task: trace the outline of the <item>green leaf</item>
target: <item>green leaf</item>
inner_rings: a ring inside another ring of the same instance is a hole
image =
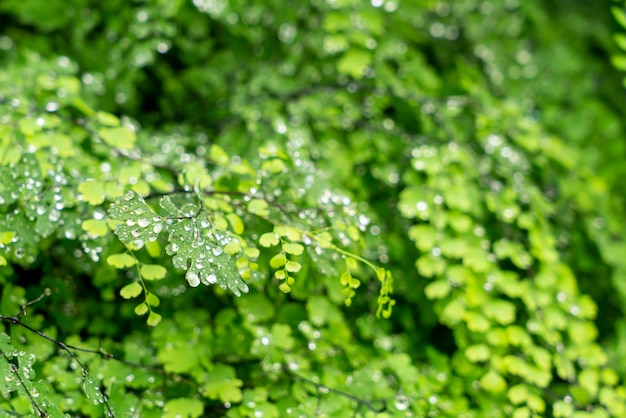
[[[148,253],[151,257],[156,258],[160,256],[161,254],[161,246],[158,241],[147,241],[145,247]]]
[[[622,28],[626,28],[626,13],[622,7],[615,6],[611,6],[611,11],[613,15],[616,20],[622,27]]]
[[[198,162],[193,162],[185,165],[183,171],[182,179],[182,183],[190,185],[195,187],[196,185],[202,190],[203,190],[211,186],[213,180],[206,167],[202,163]]]
[[[502,300],[494,300],[486,303],[483,307],[483,311],[488,318],[494,319],[501,324],[506,325],[512,323],[515,319],[515,306],[510,302]]]
[[[363,50],[354,48],[349,50],[337,61],[337,70],[341,73],[347,74],[356,79],[363,77],[367,68],[370,64],[372,60],[372,55],[370,52]]]
[[[230,213],[225,216],[236,234],[243,234],[244,230],[244,225],[240,217],[234,213]]]
[[[268,203],[264,200],[260,199],[252,199],[248,204],[248,210],[249,212],[258,216],[265,217],[269,215],[269,207]]]
[[[211,372],[210,378],[205,384],[203,388],[206,395],[213,399],[218,399],[222,402],[231,402],[236,403],[241,401],[243,396],[240,388],[244,384],[240,379],[236,378],[235,370],[230,366],[222,364],[216,364]]]
[[[480,383],[482,388],[489,392],[495,393],[499,393],[505,391],[507,387],[507,384],[504,378],[498,373],[495,370],[491,369],[480,379]]]
[[[161,321],[163,317],[159,314],[153,311],[151,311],[147,320],[147,324],[150,326],[154,327],[158,325]]]
[[[282,245],[282,249],[287,253],[293,255],[300,255],[304,252],[304,247],[302,245],[295,243],[286,243]]]
[[[589,368],[583,370],[579,373],[578,380],[580,386],[584,388],[591,397],[596,398],[599,388],[599,375],[598,370]]]
[[[546,405],[544,400],[539,396],[535,394],[530,394],[528,397],[527,404],[530,408],[531,409],[536,412],[542,414],[545,412]]]
[[[287,171],[287,167],[284,162],[280,159],[276,158],[263,162],[261,169],[266,170],[270,173],[272,174],[276,174],[281,173]]]
[[[408,236],[415,242],[418,249],[423,252],[430,251],[436,244],[438,240],[437,237],[437,230],[430,225],[415,225],[409,229]]]
[[[120,121],[118,117],[110,113],[105,112],[101,111],[98,111],[95,116],[95,117],[100,124],[108,126],[118,126],[120,125]]]
[[[78,191],[82,194],[83,200],[92,205],[99,205],[103,203],[105,199],[105,186],[103,182],[92,180],[88,180],[81,183],[78,187]]]
[[[6,231],[4,232],[0,232],[0,245],[5,245],[11,243],[15,236],[16,235],[14,231]]]
[[[98,130],[98,134],[103,140],[106,143],[112,147],[120,149],[129,150],[134,149],[134,144],[136,140],[136,135],[134,131],[128,127],[124,126],[119,126],[121,127],[105,128]]]
[[[428,299],[440,299],[446,296],[450,293],[451,288],[450,284],[448,280],[438,280],[430,283],[424,290],[426,295]]]
[[[288,350],[292,349],[295,343],[295,341],[291,334],[291,327],[286,324],[279,324],[277,323],[272,325],[271,330],[272,336],[272,340],[275,345],[283,349]]]
[[[191,287],[195,287],[201,284],[208,285],[216,284],[231,291],[237,296],[249,291],[248,285],[242,280],[242,276],[238,270],[236,262],[229,254],[225,252],[223,247],[212,239],[215,229],[208,216],[205,212],[198,213],[198,208],[194,206],[183,207],[182,212],[190,212],[185,217],[176,219],[168,227],[168,237],[169,243],[165,248],[167,254],[171,256],[174,267],[186,270],[186,279]],[[160,201],[170,210],[179,210],[170,205],[167,198]],[[194,221],[188,218],[195,215]]]
[[[456,299],[448,303],[445,307],[441,315],[441,320],[445,323],[450,325],[454,325],[459,322],[462,318],[465,311],[465,306],[462,300]]]
[[[273,232],[269,232],[261,235],[259,239],[259,244],[262,246],[267,248],[273,246],[278,245],[279,241],[279,236]]]
[[[241,246],[237,240],[232,240],[225,246],[224,247],[224,252],[229,255],[234,255],[240,252],[242,248],[241,247]]]
[[[212,144],[209,150],[209,158],[217,164],[220,165],[225,166],[230,163],[230,159],[228,155],[224,150],[224,149],[219,146],[215,144]]]
[[[469,361],[474,362],[480,362],[488,360],[491,354],[491,352],[488,346],[484,344],[476,344],[470,346],[465,349],[465,355]]]
[[[149,309],[147,304],[144,302],[137,305],[134,310],[135,314],[139,315],[139,316],[143,315],[147,313]],[[134,295],[137,296],[139,295]]]
[[[270,266],[275,269],[278,269],[284,266],[287,260],[286,257],[285,253],[281,252],[273,256],[271,260],[270,261]]]
[[[508,397],[511,402],[516,405],[521,404],[525,402],[528,396],[528,387],[524,384],[519,384],[511,387],[508,391]]]
[[[112,266],[119,269],[131,267],[137,263],[136,259],[130,255],[126,253],[122,253],[120,254],[114,254],[107,257],[107,263]]]
[[[300,271],[302,267],[302,266],[300,263],[292,261],[287,261],[285,265],[285,270],[291,273],[296,273]]]
[[[146,302],[149,306],[154,307],[158,307],[160,304],[160,299],[154,293],[148,292],[146,294]]]
[[[565,418],[574,416],[574,407],[570,402],[560,401],[556,401],[553,406],[553,414],[555,418]]]
[[[83,390],[87,398],[95,404],[101,404],[105,403],[105,398],[100,389],[95,382],[90,376],[86,376],[83,380]]]
[[[257,293],[247,295],[245,298],[240,298],[236,299],[236,303],[243,318],[248,321],[254,323],[265,322],[271,320],[275,315],[275,309],[271,302],[264,294]]]
[[[145,264],[141,266],[140,272],[142,277],[147,280],[157,280],[162,279],[166,276],[167,272],[166,268],[160,265],[152,264]]]
[[[347,270],[341,275],[340,279],[340,283],[344,286],[349,286],[352,277],[349,270]]]
[[[178,398],[170,400],[165,404],[163,417],[168,418],[194,418],[202,416],[204,412],[204,404],[199,400],[191,398]]]
[[[81,224],[81,228],[86,232],[94,237],[98,237],[103,236],[107,234],[109,230],[106,220],[102,220],[88,219]]]
[[[120,290],[120,294],[123,298],[128,299],[134,298],[138,296],[142,293],[143,289],[139,282],[134,282],[125,286]]]
[[[146,242],[156,241],[163,228],[165,223],[163,218],[155,213],[145,202],[141,196],[133,191],[127,191],[123,197],[118,197],[115,203],[111,204],[108,211],[110,218],[116,220],[125,221],[116,225],[115,229],[115,233],[122,242],[126,244],[131,244],[138,249],[142,248]]]
[[[254,259],[258,258],[260,254],[260,250],[257,248],[252,247],[248,247],[244,252],[246,256],[252,259]]]

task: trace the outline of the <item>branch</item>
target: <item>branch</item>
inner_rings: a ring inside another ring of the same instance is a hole
[[[15,375],[19,382],[22,387],[26,393],[31,403],[36,410],[39,417],[44,417],[48,416],[46,412],[42,410],[35,400],[33,396],[27,387],[24,381],[20,375],[18,366],[12,363],[9,363],[10,367],[10,371]],[[9,359],[6,353],[2,353],[2,354],[8,362]]]
[[[371,402],[346,392],[336,389],[327,386],[316,382],[310,379],[295,373],[289,369],[287,365],[283,365],[284,372],[298,380],[311,385],[315,387],[320,394],[332,393],[346,398],[356,402],[370,410],[372,412],[376,413],[380,413],[384,411],[386,407],[376,408]]]

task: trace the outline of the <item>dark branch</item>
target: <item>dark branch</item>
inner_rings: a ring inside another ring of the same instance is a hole
[[[332,393],[349,399],[356,402],[365,407],[371,411],[375,413],[379,413],[385,410],[384,406],[380,408],[375,407],[372,402],[366,400],[359,397],[346,392],[323,385],[303,376],[297,374],[290,370],[288,366],[284,365],[283,370],[289,375],[296,379],[311,385],[315,387],[319,394]]]

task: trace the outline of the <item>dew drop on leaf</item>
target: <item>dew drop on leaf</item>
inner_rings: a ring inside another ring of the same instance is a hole
[[[137,222],[139,226],[143,228],[143,227],[147,227],[150,223],[148,219],[142,218],[137,221]]]
[[[186,278],[188,282],[191,287],[196,287],[200,284],[200,280],[198,276],[195,272],[189,271],[188,271],[186,275]]]

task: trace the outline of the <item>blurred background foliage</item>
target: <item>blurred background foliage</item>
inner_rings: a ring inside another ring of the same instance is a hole
[[[304,260],[300,287],[285,297],[270,284],[238,299],[211,288],[187,289],[179,273],[159,282],[163,322],[152,330],[134,316],[133,307],[116,296],[124,281],[112,266],[86,258],[77,263],[71,251],[53,252],[57,246],[74,247],[65,239],[40,242],[41,256],[24,266],[11,261],[1,274],[3,315],[14,315],[23,301],[34,298],[47,286],[53,294],[32,307],[28,324],[77,346],[102,347],[123,359],[156,367],[143,369],[85,354],[83,360],[123,416],[330,416],[599,417],[626,416],[626,261],[624,187],[626,164],[624,71],[626,13],[622,2],[519,0],[484,1],[316,0],[306,2],[198,0],[107,1],[73,0],[4,0],[0,4],[1,99],[8,104],[16,87],[35,101],[47,100],[31,81],[43,73],[67,78],[50,93],[61,98],[74,88],[83,106],[129,118],[155,137],[175,138],[188,152],[204,144],[218,144],[230,154],[254,161],[261,145],[293,149],[305,162],[313,162],[333,192],[347,196],[372,221],[363,239],[367,253],[394,273],[396,304],[389,320],[374,320],[377,281],[361,286],[350,307],[343,306],[339,275],[331,263],[316,274]],[[53,346],[11,326],[12,345],[36,356],[37,378],[43,378],[58,409],[83,416],[101,416],[103,408],[82,395],[72,359],[56,353]],[[28,414],[32,403],[4,391],[0,406],[17,414]],[[122,245],[110,239],[104,253],[119,251]],[[109,158],[96,152],[95,161]]]

